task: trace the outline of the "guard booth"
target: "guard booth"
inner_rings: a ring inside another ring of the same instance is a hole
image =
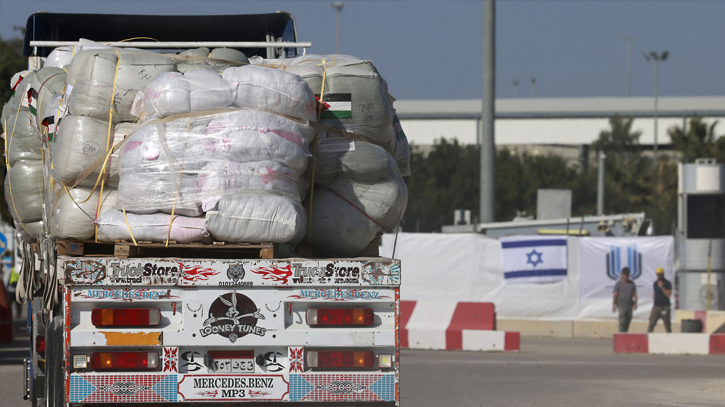
[[[710,279],[710,310],[725,310],[725,165],[716,163],[714,159],[697,159],[694,164],[678,164],[678,209],[677,228],[675,233],[677,258],[675,266],[676,272],[675,282],[677,289],[677,308],[685,310],[706,310],[708,305],[708,261],[711,269]]]

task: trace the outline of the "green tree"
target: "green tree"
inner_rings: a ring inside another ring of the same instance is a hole
[[[634,119],[630,117],[615,116],[609,119],[610,128],[601,132],[599,138],[593,145],[596,150],[604,151],[606,155],[605,164],[605,213],[620,213],[643,212],[652,219],[657,233],[664,234],[670,233],[672,221],[676,214],[676,164],[664,154],[655,170],[651,157],[643,155],[643,148],[639,143],[640,131],[632,131]]]
[[[480,153],[477,147],[470,145],[462,146],[456,140],[450,141],[443,139],[437,140],[428,155],[417,152],[411,155],[411,165],[414,174],[407,180],[409,194],[408,207],[405,216],[404,231],[439,232],[442,226],[452,224],[454,209],[470,209],[473,217],[477,217],[479,206]],[[496,170],[494,187],[496,196],[495,215],[496,221],[507,221],[513,219],[519,210],[535,214],[537,190],[543,188],[554,188],[573,189],[574,202],[586,202],[594,191],[589,180],[580,176],[575,168],[570,167],[562,157],[554,155],[544,155],[518,154],[506,149],[497,151],[495,166]]]
[[[690,163],[699,158],[725,158],[725,140],[715,135],[715,128],[719,122],[715,121],[708,125],[701,117],[695,117],[690,120],[688,128],[686,130],[678,126],[674,126],[667,130],[672,141],[672,145],[674,149],[682,153],[682,163]]]

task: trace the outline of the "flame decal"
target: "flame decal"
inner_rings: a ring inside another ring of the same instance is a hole
[[[273,266],[267,267],[263,267],[256,269],[251,270],[253,273],[261,275],[263,279],[270,280],[274,282],[279,282],[283,284],[287,284],[289,278],[293,274],[291,265],[284,267],[277,267]]]
[[[219,272],[212,269],[199,266],[187,266],[179,262],[179,268],[183,281],[186,282],[195,283],[199,281],[207,281],[211,277],[217,275]]]

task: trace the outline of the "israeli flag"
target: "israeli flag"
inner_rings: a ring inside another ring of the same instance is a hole
[[[505,283],[543,283],[560,281],[566,279],[567,273],[567,242],[566,237],[556,236],[515,236],[501,238],[504,278]]]

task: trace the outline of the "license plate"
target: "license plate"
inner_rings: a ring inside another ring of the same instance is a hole
[[[255,369],[254,356],[254,351],[212,351],[208,353],[212,360],[212,369],[214,372],[225,373],[254,373]]]

